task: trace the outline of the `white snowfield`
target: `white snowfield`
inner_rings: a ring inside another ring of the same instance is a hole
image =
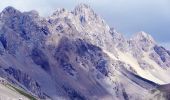
[[[0,84],[0,100],[29,100],[29,99],[22,95],[18,93],[18,92],[11,88],[9,88],[4,85]]]
[[[161,69],[161,67],[148,57],[148,55],[146,54],[143,59],[144,60],[148,63],[154,67],[154,70],[146,70],[142,69],[138,63],[138,61],[129,53],[124,53],[120,51],[117,50],[118,56],[118,58],[115,57],[113,53],[112,55],[112,53],[107,51],[108,50],[103,50],[111,59],[115,60],[119,60],[126,63],[127,64],[131,65],[132,68],[136,71],[138,75],[142,77],[158,84],[162,84],[160,85],[170,83],[170,78],[168,78],[167,73]],[[159,74],[155,74],[158,72],[159,70]],[[166,75],[166,79],[165,77]]]
[[[165,70],[160,67],[156,62],[149,58],[149,53],[145,53],[143,59],[144,60],[148,63],[152,65],[153,67],[153,69],[149,70],[148,69],[149,73],[150,73],[155,77],[162,81],[163,81],[164,84],[169,84],[170,82],[170,76],[169,78],[170,73],[169,69]]]

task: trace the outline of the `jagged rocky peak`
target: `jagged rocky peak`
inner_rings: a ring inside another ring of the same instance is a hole
[[[0,21],[5,23],[7,26],[7,22],[10,26],[10,23],[12,26],[12,22],[13,23],[17,24],[16,23],[22,24],[19,22],[21,22],[27,18],[30,17],[30,20],[35,18],[39,18],[39,13],[38,12],[34,10],[27,12],[22,12],[18,10],[11,6],[7,6],[9,7],[4,8],[2,12],[0,14]]]
[[[89,5],[83,4],[79,4],[79,6],[78,4],[72,12],[75,16],[79,16],[80,17],[80,21],[82,22],[95,21],[96,21],[96,20],[100,22],[101,20],[101,19],[94,11]]]
[[[145,42],[153,44],[155,44],[155,41],[151,35],[143,31],[136,33],[134,37],[131,39],[134,39],[136,41]]]
[[[1,11],[0,17],[5,17],[6,16],[7,17],[19,15],[21,12],[13,7],[11,6],[6,7],[2,12]]]
[[[63,17],[67,17],[70,12],[66,9],[64,8],[57,8],[57,10],[53,13],[51,17],[54,18]]]
[[[150,52],[148,51],[153,50],[153,48],[156,44],[155,40],[152,38],[152,36],[147,33],[146,33],[142,31],[140,32],[139,32],[134,35],[128,40],[127,39],[128,45],[128,47],[133,56],[137,58],[141,58],[142,57],[144,52]]]
[[[81,4],[77,5],[73,11],[74,14],[76,15],[84,13],[85,14],[90,13],[94,13],[94,12],[89,5],[84,4]]]
[[[20,12],[14,8],[15,7],[9,6],[5,8],[4,9],[2,12],[7,13],[7,12],[10,13]]]
[[[75,17],[79,19],[81,25],[83,25],[83,27],[89,28],[85,30],[91,29],[91,32],[88,33],[94,32],[97,33],[103,32],[101,33],[109,32],[110,28],[109,27],[102,18],[102,17],[95,13],[95,11],[88,5],[84,4],[80,4],[75,7],[75,8],[72,12],[72,13]],[[97,31],[98,30],[100,31]],[[105,31],[102,31],[103,30]]]
[[[96,16],[97,16],[94,12],[90,7],[89,5],[84,4],[80,4],[76,6],[73,11],[68,11],[67,9],[63,8],[58,8],[52,15],[53,19],[55,16],[56,18],[61,17],[68,17],[69,14],[73,14],[75,16],[85,16],[83,17],[87,16],[86,17],[92,16],[91,17],[95,15]]]
[[[142,31],[137,33],[130,39],[130,44],[132,44],[136,47],[133,48],[136,48],[141,49],[141,50],[146,52],[151,49],[153,49],[153,48],[156,44],[155,40],[152,38],[152,36],[147,33],[146,33]]]
[[[21,17],[23,15],[28,15],[34,17],[39,17],[39,13],[35,10],[32,10],[28,12],[22,12],[11,6],[7,6],[9,7],[4,8],[2,12],[0,14],[1,19],[3,17],[7,18],[6,17],[20,16]]]
[[[59,9],[57,9],[49,19],[58,19],[58,18],[66,20],[64,21],[67,22],[69,21],[64,19],[68,19],[72,22],[70,23],[73,23],[75,25],[78,30],[83,30],[80,28],[84,27],[85,28],[89,28],[85,30],[89,30],[88,29],[94,30],[95,25],[97,29],[96,30],[98,29],[97,26],[102,27],[102,29],[105,28],[103,29],[107,29],[108,32],[109,28],[109,27],[101,17],[97,15],[89,5],[84,4],[80,4],[78,5],[71,11],[69,11],[63,8]],[[93,27],[93,29],[90,28]],[[89,23],[91,24],[88,24]]]

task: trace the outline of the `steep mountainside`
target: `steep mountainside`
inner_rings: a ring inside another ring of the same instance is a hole
[[[64,100],[161,100],[168,99],[169,91],[164,88],[169,87],[168,83],[170,83],[170,52],[163,47],[158,45],[150,35],[144,32],[140,32],[136,34],[130,39],[126,39],[121,33],[117,32],[114,28],[110,28],[101,17],[96,14],[88,5],[80,4],[72,11],[68,11],[65,9],[59,9],[50,16],[46,18],[39,16],[38,12],[34,11],[26,12],[21,12],[12,7],[5,8],[0,14],[0,76],[7,80],[12,84],[19,87],[41,99]]]

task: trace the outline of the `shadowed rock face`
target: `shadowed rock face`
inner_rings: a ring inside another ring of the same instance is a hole
[[[5,49],[7,49],[7,42],[3,34],[1,34],[0,39],[0,41]]]
[[[169,51],[165,49],[165,48],[161,46],[155,45],[153,49],[155,51],[150,54],[151,59],[153,59],[156,63],[160,65],[160,67],[165,68],[163,69],[168,69],[170,66],[170,58]]]
[[[107,62],[108,64],[107,59],[104,55],[104,54],[100,48],[94,45],[90,44],[85,41],[80,39],[73,40],[63,37],[65,38],[62,38],[58,47],[56,50],[54,57],[55,57],[58,62],[59,60],[60,65],[63,66],[64,70],[65,70],[71,74],[74,74],[69,72],[71,71],[74,72],[75,70],[71,63],[80,63],[84,61],[85,60],[90,63],[92,63],[89,65],[93,65],[91,67],[93,68],[94,65],[94,69],[95,68],[104,75],[106,76],[108,75],[108,71],[107,66],[108,68]],[[71,62],[70,58],[71,60],[70,54],[74,54],[72,55],[76,57],[74,58],[80,58],[80,61],[78,62]]]
[[[63,85],[62,88],[71,99],[82,100],[87,100],[91,98],[98,97],[111,96],[102,85],[98,82],[90,71],[94,70],[104,75],[104,76],[108,75],[107,60],[108,58],[105,57],[104,54],[100,48],[93,45],[89,43],[84,40],[78,39],[70,39],[66,37],[62,37],[58,45],[55,50],[54,57],[57,62],[58,66],[56,70],[54,71],[57,75],[58,76],[62,76],[61,74],[57,74],[59,72],[57,71],[62,70],[64,75],[63,74],[63,77],[65,80],[56,79],[61,81],[57,81],[57,84],[61,84]],[[83,89],[82,91],[82,88],[85,88],[85,90]],[[104,61],[106,62],[101,62]],[[92,81],[91,79],[92,77]],[[94,80],[94,84],[93,82]]]
[[[47,56],[39,49],[37,48],[35,48],[32,50],[31,57],[35,64],[39,65],[40,67],[41,65],[41,68],[48,72],[50,72],[50,67]]]
[[[163,47],[159,46],[155,46],[154,49],[155,51],[160,57],[163,62],[166,62],[167,61],[166,57],[167,58],[166,56],[170,56],[169,51],[168,51]]]

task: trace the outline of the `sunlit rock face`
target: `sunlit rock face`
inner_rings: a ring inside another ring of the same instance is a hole
[[[5,8],[0,14],[0,76],[6,79],[11,83],[19,87],[41,99],[64,100],[142,100],[159,99],[163,100],[167,98],[167,94],[164,89],[164,84],[170,83],[170,79],[169,77],[170,73],[169,69],[170,63],[170,51],[158,45],[150,35],[144,32],[139,32],[130,39],[126,39],[121,33],[117,32],[114,28],[110,28],[101,17],[96,14],[88,5],[81,4],[77,6],[71,12],[63,8],[57,10],[50,16],[46,18],[40,17],[37,11],[21,12],[12,7]]]

